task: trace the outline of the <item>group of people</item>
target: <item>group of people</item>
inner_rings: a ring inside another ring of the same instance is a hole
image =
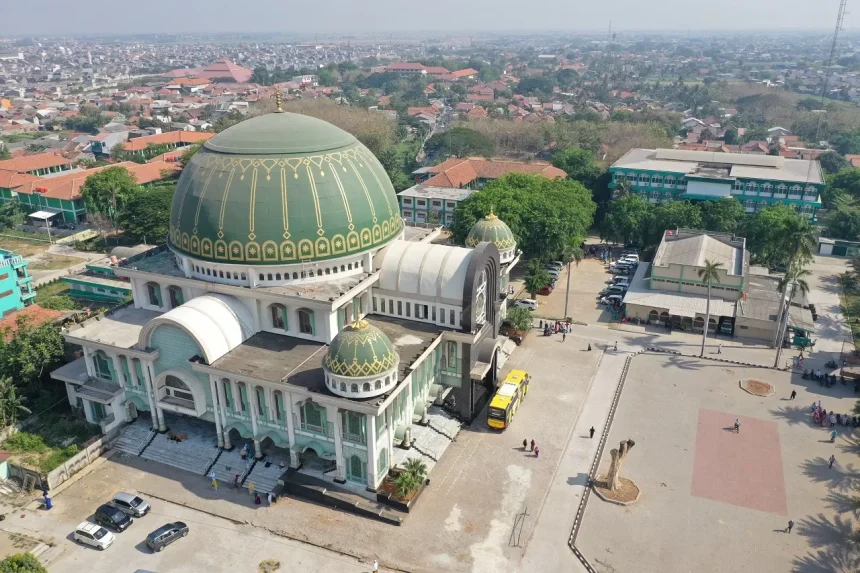
[[[549,336],[552,334],[562,334],[563,338],[566,338],[566,334],[571,331],[571,326],[569,320],[561,321],[545,321],[541,320],[539,323],[539,327],[543,329],[545,336]]]
[[[820,399],[817,403],[813,403],[811,408],[813,420],[816,424],[826,428],[836,427],[837,422],[837,416],[842,417],[832,412],[828,412],[821,405]],[[835,443],[835,440],[838,435],[838,431],[834,428],[830,434],[830,441]]]
[[[525,438],[523,441],[523,451],[532,451],[535,455],[535,457],[539,457],[540,450],[534,439],[531,440],[530,443]],[[530,450],[528,448],[530,444]]]

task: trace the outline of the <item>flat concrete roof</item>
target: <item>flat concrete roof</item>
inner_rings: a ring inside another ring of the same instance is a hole
[[[377,315],[369,315],[365,318],[384,333],[394,345],[400,358],[400,377],[401,381],[409,372],[409,368],[415,361],[440,334],[451,330],[431,324],[405,320]]]
[[[121,288],[126,290],[130,290],[131,286],[130,282],[122,280],[118,278],[110,278],[106,276],[90,272],[83,272],[62,277],[65,280],[84,282],[110,288]]]
[[[398,193],[400,196],[409,197],[458,201],[463,200],[477,191],[473,189],[452,188],[433,186],[426,186],[419,184]]]
[[[705,316],[707,308],[707,296],[682,292],[673,292],[655,289],[651,289],[647,280],[650,263],[641,263],[637,269],[630,287],[623,300],[624,304],[644,306],[667,311],[671,315],[693,318],[698,315]],[[735,317],[735,302],[712,296],[710,302],[711,317],[727,316]]]
[[[80,325],[71,327],[65,334],[70,337],[105,344],[122,348],[132,348],[137,344],[140,332],[147,323],[161,314],[160,312],[143,309],[139,309],[129,306],[105,315],[99,319],[93,318],[89,319]]]
[[[415,242],[419,242],[426,237],[436,230],[432,228],[426,228],[411,226],[406,225],[404,229],[404,240],[409,241]]]

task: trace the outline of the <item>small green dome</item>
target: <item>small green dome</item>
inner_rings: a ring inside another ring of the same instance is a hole
[[[396,195],[384,169],[372,152],[348,133],[322,120],[297,114],[278,112],[248,119],[210,138],[193,157],[181,174],[171,207],[169,242],[173,249],[201,260],[231,264],[266,265],[296,264],[339,258],[379,248],[398,237],[404,227]]]
[[[489,215],[475,223],[468,235],[465,242],[466,246],[473,247],[477,246],[480,242],[491,242],[497,247],[499,251],[505,251],[516,247],[516,240],[510,228],[495,215],[491,212]]]
[[[399,357],[392,343],[382,331],[365,320],[361,319],[344,328],[332,341],[323,362],[324,368],[331,374],[348,377],[364,377],[381,375],[396,367]]]

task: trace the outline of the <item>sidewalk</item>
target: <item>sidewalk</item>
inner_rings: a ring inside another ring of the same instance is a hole
[[[606,424],[609,411],[626,359],[631,351],[635,352],[641,348],[622,346],[617,352],[610,349],[604,355],[590,387],[585,401],[579,413],[572,433],[528,542],[526,551],[518,567],[518,571],[568,572],[585,570],[568,546],[568,541],[579,504],[585,489],[589,471],[598,447],[600,436]],[[593,426],[596,430],[594,439],[589,439],[589,429]]]

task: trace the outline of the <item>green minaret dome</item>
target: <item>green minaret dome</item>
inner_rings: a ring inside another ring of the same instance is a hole
[[[206,142],[183,170],[173,199],[168,242],[174,250],[205,261],[236,264],[263,265],[297,264],[338,258],[380,248],[400,235],[403,225],[395,193],[384,169],[374,155],[352,135],[325,121],[298,114],[277,112],[249,119],[227,129]]]
[[[483,242],[490,242],[494,244],[500,252],[512,249],[516,246],[516,240],[510,228],[491,211],[487,216],[475,223],[468,235],[465,242],[467,246],[474,247]]]
[[[323,368],[333,375],[348,377],[362,377],[382,375],[396,367],[399,357],[392,343],[382,331],[361,318],[343,329],[332,341],[323,362]]]

